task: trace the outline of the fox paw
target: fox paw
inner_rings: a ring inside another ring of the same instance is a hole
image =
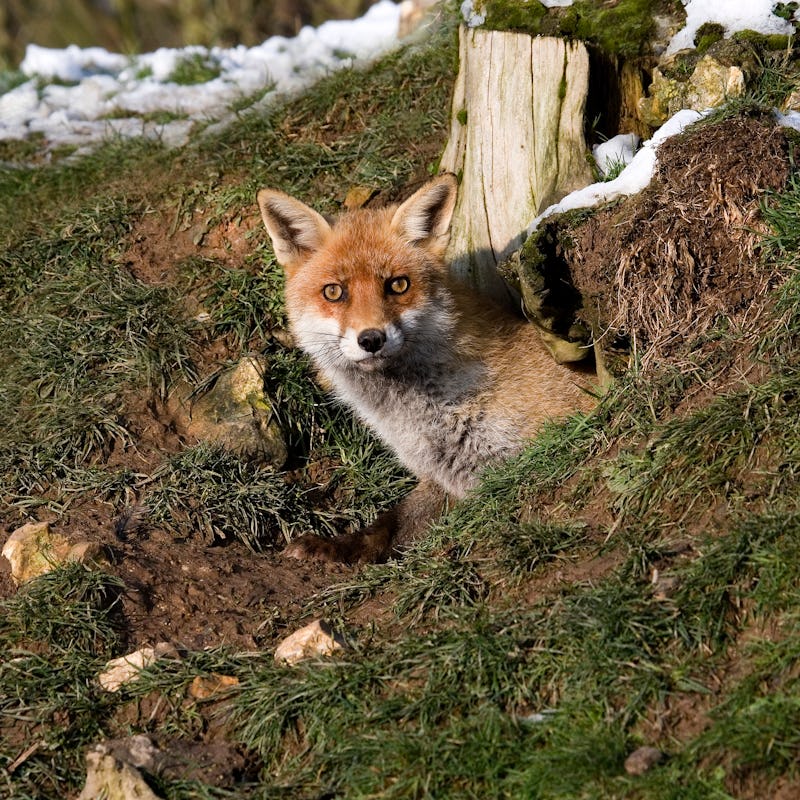
[[[339,539],[328,539],[312,534],[306,534],[293,541],[284,549],[282,554],[284,558],[291,558],[303,561],[317,561],[329,563],[350,563],[351,548],[343,548]]]
[[[343,563],[352,565],[381,562],[386,560],[391,552],[391,534],[387,529],[378,525],[374,525],[356,532],[343,534],[331,539],[323,538],[314,534],[306,534],[290,543],[283,551],[284,557],[307,561],[311,560],[329,563]]]

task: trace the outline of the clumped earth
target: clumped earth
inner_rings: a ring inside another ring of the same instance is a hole
[[[664,361],[703,337],[723,314],[740,329],[757,323],[777,276],[765,266],[756,249],[766,231],[759,208],[767,194],[784,188],[790,168],[788,135],[770,119],[738,117],[711,126],[705,125],[667,141],[659,150],[659,167],[652,183],[634,200],[591,216],[583,223],[571,227],[563,255],[583,298],[585,319],[600,336],[635,338],[645,359]]]

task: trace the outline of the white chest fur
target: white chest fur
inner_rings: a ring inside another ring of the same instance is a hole
[[[456,497],[461,497],[475,485],[479,471],[492,461],[507,457],[520,448],[521,438],[512,421],[490,413],[488,401],[492,394],[489,380],[480,363],[472,362],[448,372],[426,369],[419,372],[357,374],[351,371],[329,375],[338,396],[393,450],[404,465],[418,477],[432,479]]]

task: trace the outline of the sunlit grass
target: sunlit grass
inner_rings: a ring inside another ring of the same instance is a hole
[[[209,721],[245,751],[253,771],[233,790],[156,776],[153,783],[165,797],[476,797],[689,799],[730,798],[737,775],[766,788],[775,775],[792,775],[798,751],[797,621],[800,617],[797,465],[800,461],[797,246],[800,193],[794,172],[785,191],[766,197],[763,256],[782,270],[773,313],[752,333],[717,331],[719,364],[698,353],[640,375],[635,366],[609,390],[594,413],[548,426],[516,459],[486,473],[481,486],[399,561],[364,569],[306,604],[305,614],[332,618],[351,644],[339,657],[289,669],[264,653],[193,652],[154,666],[118,696],[102,693],[94,679],[106,660],[127,650],[119,580],[75,565],[35,580],[4,604],[0,616],[0,766],[17,765],[0,783],[14,797],[60,798],[80,792],[86,747],[108,736],[139,733],[115,716],[155,696],[171,713],[140,726],[154,736],[193,742],[207,734]],[[369,520],[411,486],[394,459],[315,384],[308,362],[285,342],[282,279],[259,228],[250,233],[251,253],[239,264],[203,254],[181,261],[164,285],[147,285],[130,274],[124,254],[141,215],[157,213],[172,233],[201,214],[209,225],[255,213],[254,191],[267,184],[298,194],[324,212],[336,211],[347,186],[362,182],[390,198],[435,167],[445,134],[454,55],[452,29],[384,59],[370,73],[338,72],[299,98],[255,114],[242,107],[234,126],[172,153],[147,142],[112,142],[85,158],[0,174],[0,299],[0,491],[10,519],[44,510],[57,517],[72,498],[102,499],[120,508],[135,498],[147,504],[151,524],[213,544],[234,539],[265,551],[310,528],[329,534]],[[232,361],[255,351],[269,363],[265,388],[290,447],[291,474],[246,462],[205,443],[154,456],[147,475],[109,463],[109,454],[137,447],[130,397],[160,403],[179,382],[201,393]],[[739,353],[756,353],[761,370],[704,398],[702,381]],[[212,714],[186,694],[194,678],[214,673],[238,679]],[[642,743],[663,749],[668,758],[644,776],[627,775],[623,760]],[[669,729],[669,709],[677,703],[706,712],[705,720],[681,736]],[[379,595],[383,602],[378,617],[358,607]],[[664,734],[649,723],[663,713]]]

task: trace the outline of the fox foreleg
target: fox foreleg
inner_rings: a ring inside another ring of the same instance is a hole
[[[359,530],[328,539],[312,534],[305,535],[290,543],[284,551],[284,556],[304,560],[314,560],[352,564],[381,563],[394,556],[398,556],[415,540],[421,537],[432,523],[439,519],[447,506],[448,495],[440,486],[430,481],[421,481],[412,491],[395,506],[378,516],[372,524]]]

